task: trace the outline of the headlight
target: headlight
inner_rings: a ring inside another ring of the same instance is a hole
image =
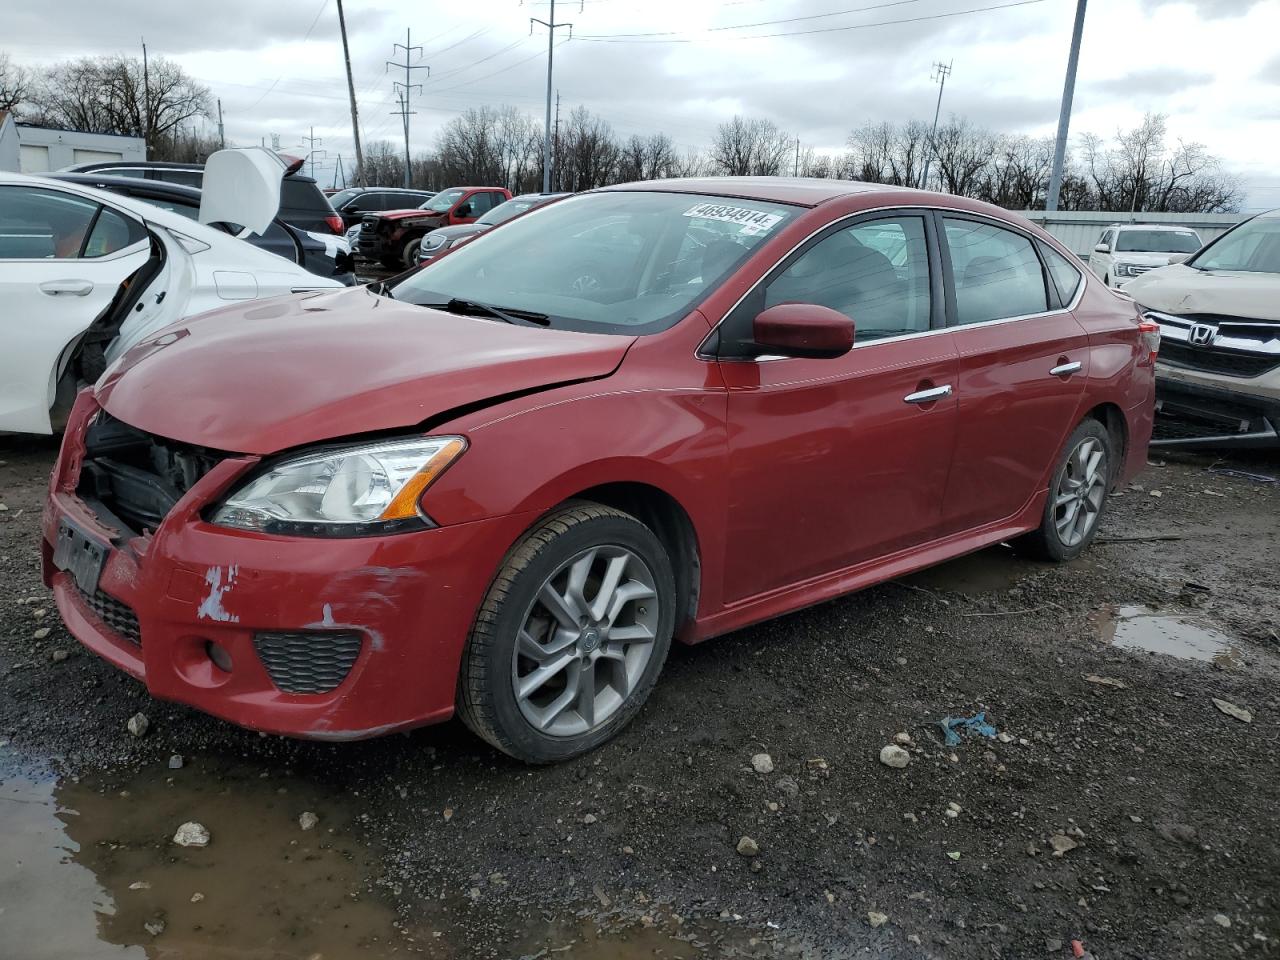
[[[422,241],[421,249],[425,251],[437,250],[447,246],[446,237],[430,234]]]
[[[1145,271],[1135,264],[1129,264],[1121,263],[1115,265],[1115,271],[1118,276],[1131,277],[1136,277]]]
[[[228,497],[215,511],[211,521],[223,526],[267,532],[320,536],[361,536],[421,527],[431,522],[417,509],[420,495],[464,450],[467,442],[459,436],[419,438],[326,451],[279,462],[252,479]]]

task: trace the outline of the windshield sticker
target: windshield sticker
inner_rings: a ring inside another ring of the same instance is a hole
[[[686,211],[683,216],[737,224],[741,225],[740,235],[754,236],[766,233],[784,218],[780,215],[766,213],[751,209],[716,203],[698,203]]]

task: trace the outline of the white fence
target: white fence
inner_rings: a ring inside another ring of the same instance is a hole
[[[1202,240],[1206,243],[1248,217],[1243,214],[1208,214],[1138,213],[1131,215],[1127,213],[1088,211],[1045,212],[1024,210],[1017,213],[1042,227],[1078,255],[1087,260],[1105,227],[1118,223],[1156,224],[1182,226],[1196,230]]]

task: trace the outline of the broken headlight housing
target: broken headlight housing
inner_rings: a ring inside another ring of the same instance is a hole
[[[212,513],[211,522],[222,526],[271,533],[328,537],[367,536],[433,525],[417,505],[422,493],[465,450],[466,440],[458,436],[418,438],[327,450],[280,461],[257,473],[223,500]]]

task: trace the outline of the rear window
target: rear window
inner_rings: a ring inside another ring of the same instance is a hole
[[[323,194],[315,181],[287,177],[282,180],[281,207],[318,213],[321,217],[331,216],[334,212],[329,200]]]
[[[1198,235],[1191,231],[1153,230],[1132,230],[1126,229],[1119,232],[1116,244],[1116,252],[1192,253],[1201,247]]]

